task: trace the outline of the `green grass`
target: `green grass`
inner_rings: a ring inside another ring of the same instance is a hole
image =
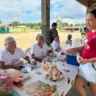
[[[19,30],[10,30],[10,33],[17,33],[30,32],[37,32],[41,30],[26,30],[22,29],[24,30],[20,29],[21,30],[17,29]]]

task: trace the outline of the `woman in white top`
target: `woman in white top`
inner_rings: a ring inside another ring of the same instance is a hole
[[[5,48],[4,49],[0,51],[0,67],[3,69],[16,68],[19,66],[21,66],[21,63],[17,61],[21,60],[19,59],[22,58],[23,58],[29,62],[29,57],[27,56],[26,55],[21,49],[16,47],[16,42],[14,38],[12,37],[9,37],[5,38],[4,42]]]
[[[32,45],[31,51],[32,59],[36,59],[34,60],[39,61],[41,62],[43,59],[43,58],[47,56],[48,48],[47,44],[44,42],[44,36],[41,34],[37,34],[36,38],[37,42],[37,43]]]
[[[52,49],[56,52],[60,52],[61,51],[60,42],[58,34],[56,37],[55,35],[53,42],[51,44]]]

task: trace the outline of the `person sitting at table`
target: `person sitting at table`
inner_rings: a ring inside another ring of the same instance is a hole
[[[45,43],[43,34],[38,34],[37,33],[36,38],[37,43],[32,45],[31,52],[32,59],[36,59],[34,60],[39,61],[41,62],[43,59],[43,58],[47,56],[48,48],[47,44]]]
[[[66,45],[71,45],[72,47],[72,41],[71,38],[72,40],[72,35],[70,34],[68,34],[67,38]]]
[[[55,35],[53,42],[52,41],[51,46],[54,51],[59,53],[61,51],[60,42],[58,34],[56,37]]]
[[[89,86],[91,91],[93,95],[94,96],[96,96],[96,10],[94,10],[90,11],[87,15],[87,20],[86,18],[87,25],[90,30],[87,34],[86,37],[86,41],[85,39],[86,43],[85,41],[85,46],[80,47],[76,48],[72,48],[68,50],[68,53],[83,51],[82,53],[82,57],[78,57],[78,61],[80,64],[80,70],[78,75],[75,81],[75,84],[74,84],[77,91],[80,95],[81,96],[86,96],[86,93],[83,86],[87,83],[85,82],[89,83]]]
[[[18,61],[22,58],[23,58],[29,62],[29,57],[27,56],[26,55],[22,50],[23,49],[17,48],[15,39],[13,37],[9,36],[10,37],[6,37],[4,41],[5,48],[0,51],[0,68],[5,69],[14,68],[18,68],[16,67],[23,65]]]

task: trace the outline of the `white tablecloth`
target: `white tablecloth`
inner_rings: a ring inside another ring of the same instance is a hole
[[[64,74],[64,78],[60,80],[55,82],[45,79],[45,74],[47,73],[43,70],[39,68],[34,69],[34,70],[27,74],[28,76],[29,74],[31,78],[28,80],[24,81],[25,86],[26,85],[31,83],[30,82],[38,81],[39,80],[47,84],[53,85],[57,85],[58,96],[62,96],[61,95],[63,91],[65,96],[71,88],[73,83],[72,83],[75,79],[78,72],[77,67],[75,66],[70,65],[65,62],[58,61],[57,63],[56,61],[56,64],[59,70],[60,69]],[[14,90],[18,92],[20,95],[21,96],[28,96],[25,92],[21,91],[16,87],[14,85]],[[43,74],[40,75],[36,74],[36,72],[40,72]],[[64,69],[66,70],[70,70],[70,72],[65,72]],[[68,85],[68,78],[70,78],[70,82]],[[64,65],[65,63],[65,67]]]

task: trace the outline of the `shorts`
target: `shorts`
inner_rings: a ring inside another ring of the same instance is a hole
[[[79,75],[87,81],[92,83],[96,83],[96,70],[93,68],[92,63],[93,62],[88,62],[90,63],[82,64],[80,66],[80,70],[78,75]],[[96,62],[95,61],[95,63],[96,63]]]

